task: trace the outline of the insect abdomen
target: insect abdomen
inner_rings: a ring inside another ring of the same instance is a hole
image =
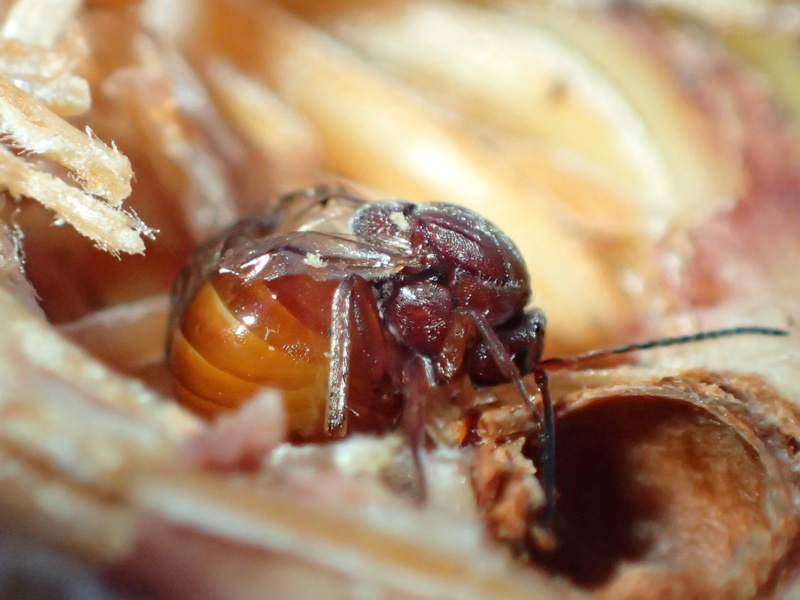
[[[235,408],[264,388],[278,389],[283,393],[288,419],[288,428],[294,438],[315,439],[323,436],[328,383],[330,340],[324,331],[316,331],[289,311],[270,287],[273,282],[258,281],[249,283],[232,274],[219,274],[207,281],[189,302],[173,335],[169,359],[178,400],[192,410],[207,417]],[[320,307],[328,303],[335,289],[335,283],[317,282],[317,302]]]

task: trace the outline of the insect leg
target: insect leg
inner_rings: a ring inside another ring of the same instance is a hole
[[[541,437],[542,447],[541,467],[543,486],[545,496],[546,524],[551,526],[554,514],[555,492],[555,427],[552,403],[549,391],[549,381],[546,373],[543,369],[533,368],[535,380],[542,396],[543,414],[539,411],[534,398],[526,388],[518,368],[497,334],[483,315],[473,312],[469,312],[471,317],[486,344],[489,355],[493,358],[504,377],[508,380],[516,383],[524,400],[534,414],[539,418],[542,429]]]
[[[541,439],[542,449],[540,463],[542,471],[542,478],[546,505],[545,526],[550,527],[553,523],[555,515],[555,447],[556,441],[555,418],[549,388],[549,375],[544,369],[534,368],[533,375],[542,396],[543,408],[543,423]]]
[[[352,351],[351,328],[353,287],[357,279],[357,275],[349,275],[342,280],[336,290],[333,298],[331,314],[331,339],[329,381],[328,385],[329,395],[326,411],[326,432],[330,435],[343,435],[347,429],[347,415],[348,391],[347,386],[349,378]]]
[[[434,381],[433,368],[430,361],[419,355],[415,355],[405,363],[402,374],[403,392],[405,402],[402,418],[412,457],[416,479],[416,496],[419,501],[424,501],[427,495],[427,486],[421,458],[421,453],[425,438],[425,408],[428,392]]]

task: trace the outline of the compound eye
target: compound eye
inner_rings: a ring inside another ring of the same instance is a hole
[[[493,225],[481,216],[462,207],[441,203],[431,203],[420,209],[417,215],[417,227],[424,232],[427,243],[453,268],[462,269],[484,280],[492,280],[501,286],[508,285],[518,286],[527,289],[529,285],[524,262],[517,248],[509,238]]]
[[[416,282],[402,287],[386,309],[386,323],[393,335],[406,346],[424,355],[433,356],[441,352],[454,309],[454,303],[447,286],[427,280]]]
[[[412,203],[396,200],[369,204],[355,214],[352,221],[352,232],[366,242],[384,248],[396,249],[404,253],[408,252],[411,248],[411,215],[415,207]]]

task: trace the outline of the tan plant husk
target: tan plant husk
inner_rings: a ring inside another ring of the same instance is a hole
[[[472,480],[494,536],[511,544],[534,563],[573,579],[578,585],[603,598],[687,597],[745,598],[772,593],[787,581],[783,569],[795,548],[800,530],[798,471],[799,410],[757,376],[722,375],[696,370],[635,384],[622,384],[585,389],[559,397],[557,474],[559,495],[554,528],[555,548],[545,546],[541,539],[541,526],[523,518],[527,514],[519,505],[527,503],[527,510],[541,513],[542,499],[523,488],[526,475],[507,473],[508,459],[499,460],[497,450],[521,458],[526,456],[521,441],[505,430],[497,442],[490,437]],[[500,406],[483,413],[476,426],[484,434],[503,412]]]

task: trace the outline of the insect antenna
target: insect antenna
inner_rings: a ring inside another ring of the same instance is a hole
[[[709,331],[686,335],[661,338],[595,350],[568,357],[553,357],[539,361],[532,372],[542,397],[544,412],[542,416],[542,453],[540,459],[540,466],[542,470],[542,481],[546,499],[544,521],[545,528],[552,534],[555,518],[555,418],[549,388],[548,371],[581,367],[597,359],[628,353],[634,351],[685,344],[727,337],[745,335],[760,335],[781,337],[791,335],[787,330],[753,326],[743,326]],[[518,373],[511,379],[516,381],[526,402],[536,411],[532,401]],[[547,544],[554,544],[554,539],[550,539]]]
[[[788,336],[788,331],[780,329],[752,326],[743,326],[709,331],[680,336],[660,338],[646,341],[616,346],[609,348],[594,350],[568,357],[552,357],[539,362],[538,367],[548,371],[579,367],[597,359],[628,353],[634,351],[699,342],[726,337],[745,335]]]

